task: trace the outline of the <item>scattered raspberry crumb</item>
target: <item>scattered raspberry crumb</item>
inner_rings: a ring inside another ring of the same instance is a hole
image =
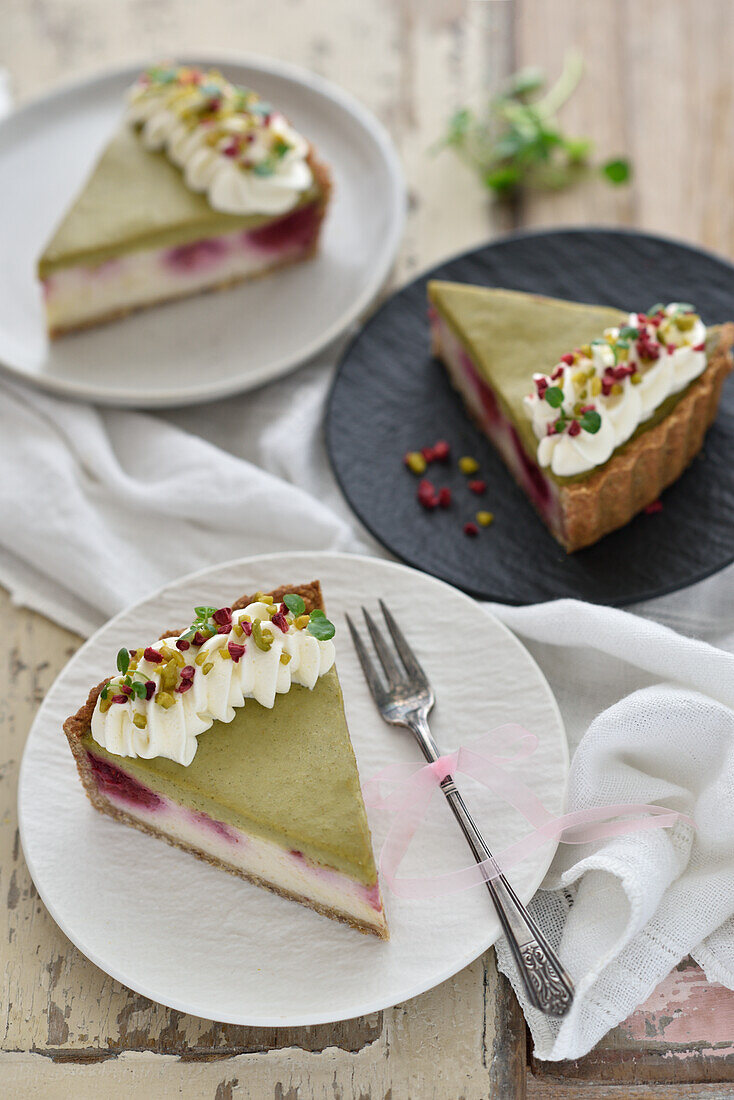
[[[467,522],[464,526],[463,530],[465,535],[471,537],[475,537],[478,535],[479,531],[477,524],[473,522]]]
[[[451,505],[452,495],[451,490],[447,487],[442,487],[438,493],[437,498],[439,506],[443,508],[447,508]]]
[[[661,500],[657,500],[647,505],[644,509],[645,514],[653,514],[661,512],[663,509],[663,505]]]
[[[478,495],[483,494],[486,490],[487,486],[485,481],[481,479],[476,479],[468,482],[468,487],[470,491]]]

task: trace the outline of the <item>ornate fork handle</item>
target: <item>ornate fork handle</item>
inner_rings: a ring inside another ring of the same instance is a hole
[[[546,1015],[562,1017],[569,1011],[573,1000],[573,982],[533,918],[519,899],[504,874],[500,873],[496,879],[489,880],[486,884],[531,1004]],[[450,774],[441,782],[441,788],[459,824],[478,863],[493,857]],[[407,724],[415,735],[426,759],[434,763],[440,754],[431,734],[426,718],[418,713],[410,716]]]

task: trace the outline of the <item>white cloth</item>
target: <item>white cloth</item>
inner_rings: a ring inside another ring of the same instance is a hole
[[[667,624],[734,650],[734,569],[687,590],[637,608],[645,617],[571,601],[522,608],[492,607],[526,642],[552,684],[564,716],[573,757],[567,808],[578,809],[601,803],[657,801],[695,816],[699,828],[642,833],[602,843],[590,851],[563,845],[532,908],[578,984],[573,1013],[560,1026],[528,1008],[518,988],[540,1058],[578,1058],[632,1011],[685,955],[691,952],[712,979],[734,986],[734,655],[669,629]],[[0,378],[0,578],[17,600],[87,634],[114,612],[185,572],[237,557],[280,549],[334,549],[383,554],[359,527],[339,494],[325,456],[320,426],[331,370],[324,361],[252,394],[217,404],[154,415],[92,407],[59,400]],[[513,977],[506,947],[498,944],[499,963]]]

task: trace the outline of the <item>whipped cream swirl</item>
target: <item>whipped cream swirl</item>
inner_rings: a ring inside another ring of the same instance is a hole
[[[549,375],[534,374],[535,391],[523,400],[538,441],[537,457],[540,467],[549,467],[556,476],[567,477],[584,473],[607,462],[616,448],[624,444],[669,396],[680,392],[706,369],[706,327],[691,305],[683,303],[653,306],[648,314],[631,313],[626,324],[605,330],[602,337],[563,356]]]
[[[121,693],[121,678],[112,679],[105,698],[98,697],[90,728],[95,741],[114,755],[149,759],[162,756],[188,767],[197,752],[197,737],[211,727],[215,720],[229,723],[248,697],[271,709],[277,694],[287,693],[294,683],[312,690],[316,683],[334,665],[335,649],[332,640],[319,640],[306,629],[307,616],[295,619],[273,604],[257,600],[241,610],[222,609],[215,614],[224,620],[214,628],[222,630],[198,645],[189,638],[192,631],[156,642],[144,650],[134,651],[131,666],[137,683],[152,685],[146,692],[141,689],[141,695]]]
[[[258,98],[255,92],[233,85],[217,72],[204,73],[196,68],[153,68],[145,71],[129,91],[126,122],[139,129],[144,146],[151,150],[164,150],[169,159],[182,170],[186,184],[194,191],[206,193],[210,205],[221,212],[238,215],[259,214],[274,216],[290,211],[314,182],[308,161],[309,145],[284,117]]]

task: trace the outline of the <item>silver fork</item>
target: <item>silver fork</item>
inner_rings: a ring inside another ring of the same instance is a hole
[[[383,719],[390,724],[409,728],[413,733],[426,760],[434,763],[441,755],[430,731],[427,719],[436,699],[425,673],[385,604],[380,600],[380,606],[401,663],[397,661],[388,643],[364,607],[362,611],[387,684],[380,675],[350,617],[346,618],[369,689]],[[518,897],[503,873],[486,883],[530,1001],[537,1009],[549,1016],[562,1017],[570,1010],[574,994],[573,982],[540,929]],[[478,863],[493,857],[452,778],[449,774],[441,783],[441,788]]]

